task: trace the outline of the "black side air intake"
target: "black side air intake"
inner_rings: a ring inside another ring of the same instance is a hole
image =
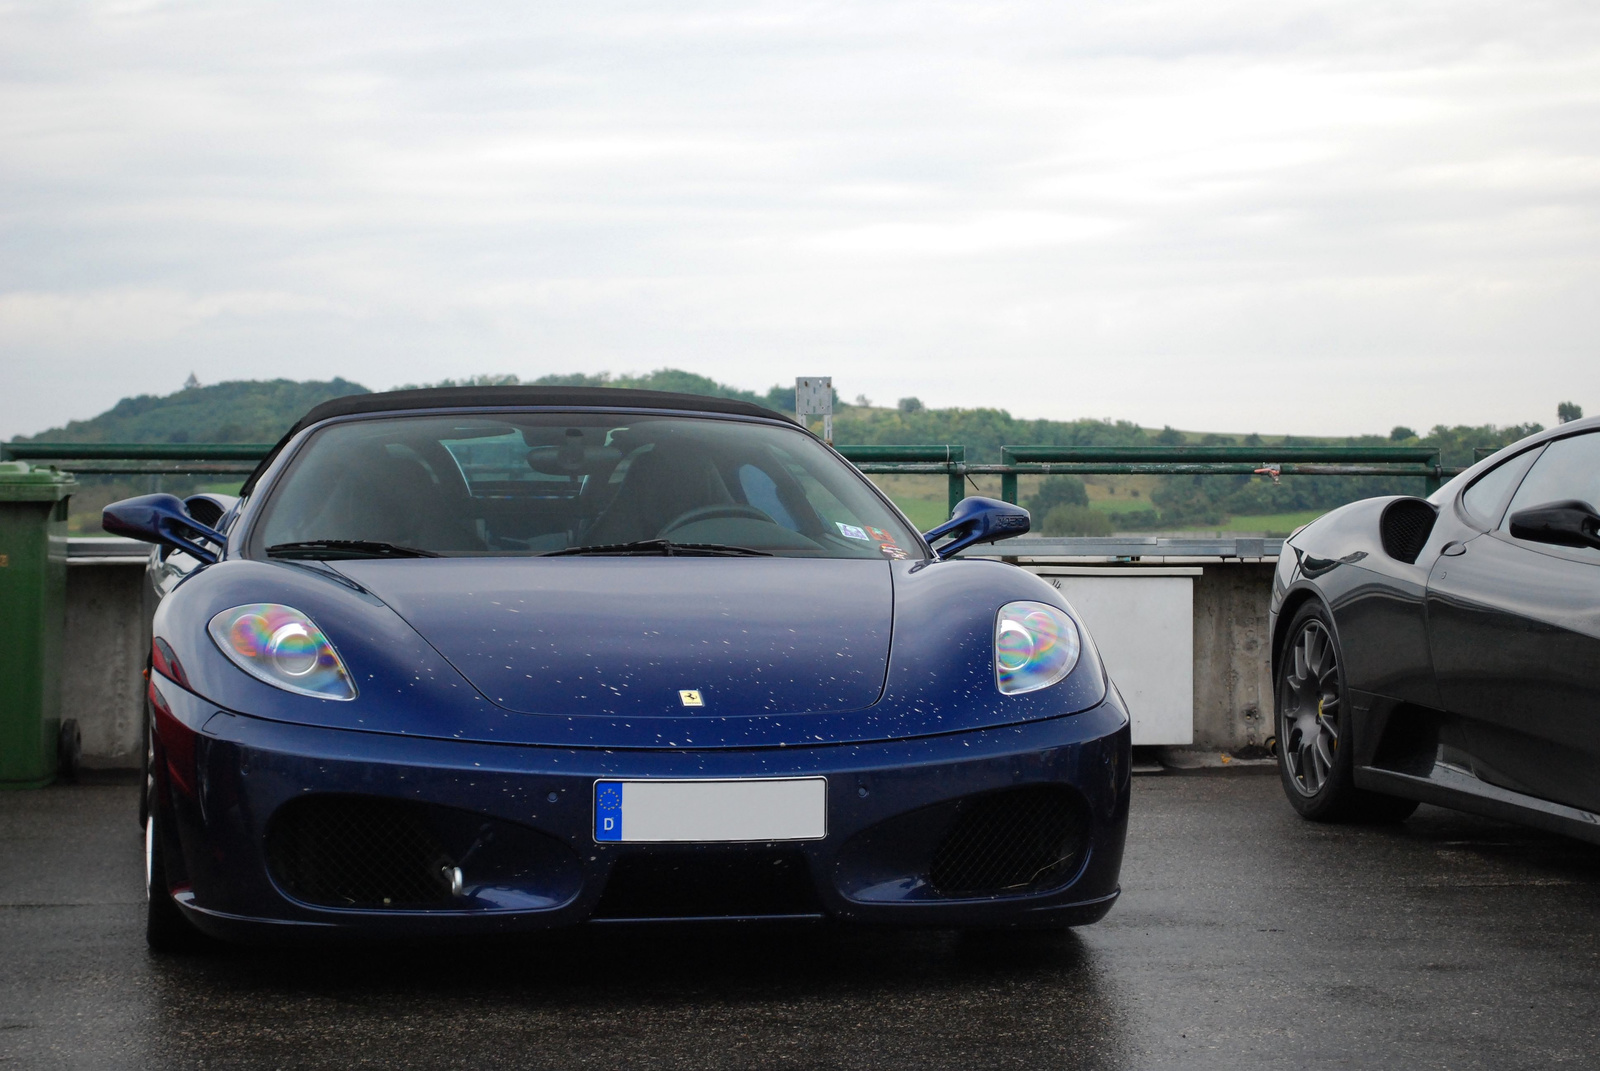
[[[350,796],[317,796],[291,802],[279,811],[270,826],[267,845],[269,861],[276,877],[293,897],[312,904],[345,907],[421,907],[447,905],[452,899],[450,883],[442,871],[452,862],[422,803]]]
[[[1080,798],[1057,785],[1034,785],[962,799],[930,862],[929,883],[943,896],[997,895],[1022,893],[1050,887],[1070,878],[1080,865],[1088,845],[1090,822]]]
[[[1437,508],[1424,500],[1416,498],[1401,498],[1390,503],[1382,513],[1379,526],[1383,549],[1391,558],[1409,564],[1414,564],[1426,543],[1437,517]]]
[[[216,527],[224,515],[224,511],[221,505],[212,500],[201,495],[197,495],[184,500],[185,507],[190,516],[200,523],[212,528]]]
[[[272,877],[287,895],[310,905],[369,910],[547,909],[572,901],[582,887],[582,865],[570,845],[538,830],[489,815],[413,800],[338,794],[312,794],[288,800],[269,819],[265,839],[267,860]]]

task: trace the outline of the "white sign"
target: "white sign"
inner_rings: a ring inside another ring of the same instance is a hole
[[[800,377],[796,379],[795,401],[797,417],[804,426],[810,416],[822,416],[824,423],[824,440],[832,444],[832,403],[833,391],[830,377]]]

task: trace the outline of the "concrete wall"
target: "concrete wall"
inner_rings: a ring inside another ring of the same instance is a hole
[[[82,731],[85,766],[102,769],[139,767],[142,743],[143,677],[148,639],[143,635],[140,602],[144,565],[142,559],[72,559],[68,572],[63,717],[77,717]],[[1194,747],[1230,750],[1264,742],[1273,732],[1267,612],[1273,566],[1271,562],[1206,561],[1193,581],[1193,685]]]
[[[1273,688],[1270,673],[1270,636],[1268,612],[1274,563],[1232,562],[1218,565],[1207,564],[1194,584],[1194,710],[1195,746],[1230,750],[1262,743],[1274,732]]]
[[[70,561],[67,577],[66,626],[62,688],[62,718],[76,718],[81,728],[84,766],[99,769],[133,768],[140,766],[146,649],[140,603],[145,564],[88,559]]]

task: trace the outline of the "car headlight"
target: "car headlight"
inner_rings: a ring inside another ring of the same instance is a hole
[[[1064,679],[1077,664],[1081,651],[1081,641],[1077,627],[1069,615],[1057,608],[1040,602],[1022,601],[1007,604],[1000,609],[996,620],[994,644],[997,686],[1002,694],[1019,694],[1046,688]]]
[[[310,618],[294,608],[279,604],[261,603],[243,605],[223,611],[212,618],[207,629],[223,653],[240,668],[266,683],[299,694],[327,699],[348,700],[355,698],[356,689],[332,644]]]

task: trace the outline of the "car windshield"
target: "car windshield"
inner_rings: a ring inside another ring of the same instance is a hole
[[[330,425],[313,434],[272,487],[250,542],[254,553],[278,557],[365,557],[638,553],[765,554],[788,557],[899,558],[923,555],[918,538],[862,477],[800,429],[740,420],[599,412],[507,412],[503,413],[367,418]]]

